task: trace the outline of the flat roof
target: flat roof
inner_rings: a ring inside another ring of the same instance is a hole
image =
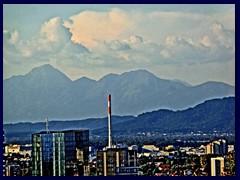
[[[61,133],[74,132],[85,132],[90,130],[88,129],[78,129],[76,130],[69,130],[55,131],[49,131],[50,134],[55,133]],[[47,131],[40,131],[42,132],[34,133],[35,134],[48,134]]]

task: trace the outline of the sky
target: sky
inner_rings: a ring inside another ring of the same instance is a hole
[[[101,79],[105,75],[111,73],[121,74],[121,73],[139,69],[145,69],[162,79],[181,80],[191,84],[196,85],[209,81],[215,81],[224,82],[231,85],[235,85],[235,5],[231,4],[194,4],[153,4],[139,4],[115,5],[117,4],[101,5],[74,4],[68,5],[64,4],[60,5],[55,4],[51,5],[3,4],[3,80],[16,75],[25,75],[33,68],[46,64],[50,64],[61,71],[72,80],[86,77],[97,80]]]

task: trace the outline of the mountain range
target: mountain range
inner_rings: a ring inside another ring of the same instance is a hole
[[[47,64],[40,67],[35,68],[25,75],[12,77],[3,81],[3,123],[29,122],[35,122],[44,121],[47,116],[51,119],[64,120],[85,119],[83,118],[105,117],[107,114],[107,95],[112,94],[112,111],[114,115],[131,115],[135,116],[141,113],[160,109],[181,110],[196,106],[198,104],[210,99],[235,96],[235,87],[221,82],[207,82],[196,86],[192,86],[186,83],[181,81],[161,79],[157,77],[153,74],[145,70],[139,70],[127,72],[120,75],[114,74],[109,74],[97,81],[85,77],[72,81],[64,74],[50,65]]]

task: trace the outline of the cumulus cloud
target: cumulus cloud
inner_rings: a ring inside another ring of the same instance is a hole
[[[210,28],[216,38],[216,41],[222,45],[223,45],[228,48],[231,47],[235,46],[235,32],[232,30],[226,29],[223,25],[218,22],[213,23],[210,27]]]
[[[32,64],[39,64],[48,62],[51,63],[51,62],[56,63],[56,59],[62,59],[67,60],[78,59],[78,54],[85,53],[83,52],[88,52],[88,49],[80,45],[75,43],[70,40],[70,34],[68,30],[64,27],[61,18],[55,17],[43,23],[38,33],[33,37],[27,40],[22,40],[18,32],[19,31],[12,31],[5,30],[3,31],[4,37],[4,60],[10,64],[15,64],[20,63],[27,64],[25,63]]]
[[[185,38],[187,37],[170,36],[166,37],[163,50],[162,49],[161,54],[164,58],[170,60],[165,62],[174,63],[206,63],[214,61],[227,61],[231,60],[235,58],[234,51],[235,47],[235,43],[234,41],[235,37],[234,35],[234,31],[225,29],[223,25],[215,22],[210,25],[209,30],[211,31],[206,30],[206,35],[199,39]]]
[[[22,32],[14,31],[4,30],[4,64],[15,64],[21,62],[25,64],[44,63],[48,62],[60,68],[65,67],[71,75],[70,69],[75,68],[74,77],[77,77],[77,69],[83,69],[87,72],[110,70],[125,72],[123,69],[135,69],[147,67],[151,69],[155,67],[170,65],[195,64],[203,64],[215,62],[226,62],[234,59],[235,49],[235,34],[234,29],[229,28],[224,20],[216,22],[210,21],[211,17],[207,15],[181,12],[150,12],[126,11],[114,8],[108,11],[84,11],[72,16],[68,19],[64,20],[59,17],[54,17],[43,23],[35,37],[26,40],[22,40],[20,34]],[[221,19],[217,15],[213,19]]]
[[[82,44],[87,47],[92,48],[97,47],[99,42],[116,40],[117,39],[127,30],[131,29],[133,25],[133,23],[127,13],[119,9],[115,8],[108,12],[102,12],[86,11],[82,12],[77,15],[70,17],[70,21],[65,21],[64,25],[68,28],[72,35],[71,39],[75,42]]]
[[[171,57],[169,56],[171,56],[169,51],[165,49],[160,52],[160,53],[163,57],[163,58],[167,59]]]
[[[117,50],[121,51],[128,50],[131,48],[128,43],[124,43],[118,40],[113,40],[115,41],[106,42],[104,43],[106,47],[110,50],[117,51]]]
[[[211,43],[210,39],[207,35],[203,37],[200,41],[200,42],[203,46],[210,47]]]
[[[9,38],[9,43],[14,44],[16,44],[17,43],[19,39],[19,35],[18,31],[13,31],[15,32],[11,32],[10,39]]]

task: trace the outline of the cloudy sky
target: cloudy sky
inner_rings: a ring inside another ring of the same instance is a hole
[[[115,73],[119,74],[125,72],[138,69],[145,69],[164,79],[179,79],[195,85],[208,81],[219,81],[235,85],[235,5],[226,4],[222,5],[172,5],[168,4],[164,5],[89,5],[58,5],[3,5],[3,57],[4,79],[8,78],[14,75],[24,75],[33,68],[46,64],[50,64],[64,73],[71,79],[74,80],[84,76],[97,80],[109,73]]]

